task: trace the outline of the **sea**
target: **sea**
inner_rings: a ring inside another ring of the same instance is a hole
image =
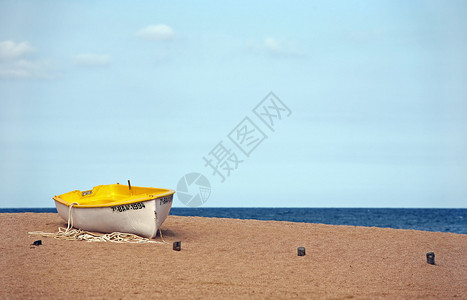
[[[439,232],[448,232],[462,234],[467,234],[467,209],[437,209],[415,208],[188,208],[172,207],[170,214],[180,216],[190,216],[243,219],[268,220],[341,225],[375,227],[401,229],[408,229]],[[0,213],[21,213],[25,212],[42,213],[56,213],[56,208],[0,208]]]

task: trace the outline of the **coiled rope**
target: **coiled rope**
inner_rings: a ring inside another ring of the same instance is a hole
[[[40,231],[28,232],[29,235],[38,235],[46,237],[52,237],[57,239],[72,240],[84,240],[90,242],[103,242],[126,243],[148,243],[167,244],[163,238],[161,229],[159,227],[159,231],[162,241],[155,241],[133,234],[127,233],[115,232],[107,234],[100,234],[73,228],[72,206],[79,204],[75,202],[69,206],[69,212],[68,217],[67,228],[59,227],[58,232],[54,233],[47,233]],[[157,219],[157,213],[156,216]]]

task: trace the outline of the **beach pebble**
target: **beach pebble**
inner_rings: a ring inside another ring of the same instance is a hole
[[[299,247],[297,248],[298,254],[298,256],[305,256],[305,248],[303,247]]]

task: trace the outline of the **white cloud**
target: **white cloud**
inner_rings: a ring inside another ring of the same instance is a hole
[[[26,41],[18,43],[10,40],[0,41],[0,79],[38,79],[51,78],[50,73],[53,68],[50,62],[51,61],[32,59],[25,57],[29,54],[35,51],[35,48],[33,47]]]
[[[278,41],[277,41],[273,38],[266,38],[264,41],[264,46],[268,51],[278,53],[282,51]]]
[[[148,40],[159,41],[165,41],[173,39],[174,35],[174,32],[172,28],[164,24],[160,24],[156,25],[150,25],[138,31],[137,36]]]
[[[28,79],[37,78],[41,79],[50,78],[51,63],[47,61],[34,61],[22,59],[17,60],[5,61],[0,62],[0,78],[11,79]]]
[[[99,67],[109,65],[111,62],[111,58],[109,55],[105,55],[89,53],[82,53],[84,54],[79,54],[75,56],[75,60],[76,64],[83,66],[94,67]]]
[[[0,44],[0,59],[3,60],[7,60],[20,58],[32,52],[34,52],[35,49],[26,41],[19,43],[9,40],[5,40],[7,41],[1,41]]]
[[[269,37],[264,39],[262,47],[270,54],[277,56],[286,57],[301,57],[305,55],[305,52],[293,41],[284,41]]]

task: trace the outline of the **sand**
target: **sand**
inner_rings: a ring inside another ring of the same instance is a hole
[[[53,238],[28,236],[29,231],[55,232],[59,226],[67,226],[56,214],[23,213],[19,214],[0,214],[0,298],[45,298],[60,299],[107,298],[219,298],[329,298],[333,299],[352,298],[467,298],[467,235],[405,230],[268,221],[169,216],[163,226],[163,237],[169,244],[124,244],[58,240]],[[436,265],[426,264],[426,252],[435,251]],[[173,241],[181,241],[182,251],[171,250]],[[306,256],[297,256],[297,249],[300,245],[306,248]],[[42,239],[42,246],[30,246],[37,239]]]

